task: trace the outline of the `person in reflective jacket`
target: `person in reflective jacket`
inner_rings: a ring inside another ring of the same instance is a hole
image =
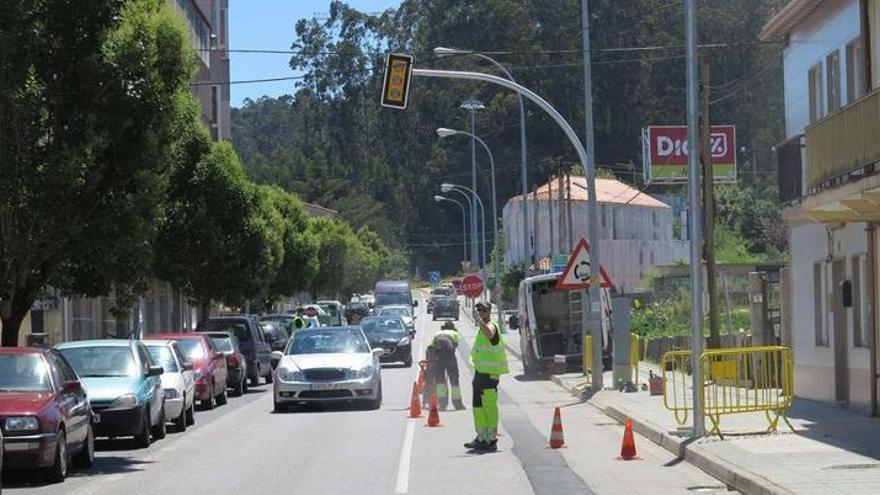
[[[481,302],[476,305],[478,316],[478,332],[471,351],[470,358],[475,371],[473,382],[473,400],[472,405],[474,421],[477,437],[464,445],[468,449],[478,451],[497,451],[497,432],[499,421],[499,413],[497,399],[497,392],[500,376],[509,372],[502,336],[499,325],[490,320],[491,304]]]
[[[439,409],[446,409],[451,394],[453,404],[456,410],[464,410],[459,383],[459,370],[455,353],[461,338],[457,330],[452,322],[445,322],[441,328],[434,336],[431,344],[434,350],[434,373]],[[447,390],[447,377],[450,385]]]

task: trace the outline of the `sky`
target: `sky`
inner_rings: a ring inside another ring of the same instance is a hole
[[[229,14],[230,36],[230,49],[290,50],[294,36],[294,26],[297,20],[326,14],[331,0],[230,0]],[[257,54],[231,53],[231,81],[286,77],[298,75],[287,66],[290,56],[285,54]],[[231,85],[231,106],[240,107],[245,98],[256,99],[264,95],[275,97],[285,94],[293,93],[295,80],[263,83]],[[346,0],[350,6],[365,12],[378,12],[399,5],[400,0]]]

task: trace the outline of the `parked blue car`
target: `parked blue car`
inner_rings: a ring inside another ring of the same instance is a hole
[[[98,419],[94,428],[94,435],[113,438],[133,436],[137,447],[147,448],[153,439],[165,438],[166,424],[164,396],[160,378],[164,368],[155,364],[143,343],[136,340],[91,340],[64,343],[56,346],[80,377],[85,387],[91,407]]]

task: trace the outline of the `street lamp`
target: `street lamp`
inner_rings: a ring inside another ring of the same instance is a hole
[[[462,103],[460,107],[470,112],[470,122],[471,132],[475,134],[475,111],[482,110],[486,107],[481,101],[474,99],[469,99]],[[475,140],[472,140],[471,147],[472,176],[471,187],[474,195],[476,195],[477,187],[476,147]],[[476,224],[472,224],[472,260],[478,260],[477,238],[477,228]],[[477,213],[476,208],[476,201],[472,206],[472,217],[476,218]]]
[[[456,192],[463,195],[470,203],[473,196],[476,200],[472,205],[472,211],[476,212],[479,206],[483,227],[480,231],[482,248],[482,263],[479,256],[471,260],[480,268],[485,268],[486,264],[485,213],[485,209],[481,199],[477,196],[473,190],[461,185],[448,183],[443,183],[441,186],[441,192],[445,193]],[[471,226],[479,224],[476,216],[472,216]]]
[[[463,247],[464,251],[463,256],[463,261],[467,262],[468,258],[467,253],[468,249],[467,234],[467,216],[466,211],[464,205],[460,202],[456,200],[439,195],[435,195],[434,200],[439,203],[440,202],[451,202],[457,204],[461,208],[462,216],[463,240]]]
[[[498,240],[497,214],[495,170],[494,163],[494,158],[490,148],[483,139],[471,133],[445,128],[438,128],[436,132],[442,138],[457,135],[461,135],[468,136],[480,143],[489,156],[490,166],[492,197],[493,240],[493,250],[497,250],[499,239]],[[498,293],[498,285],[500,276],[499,255],[494,256],[493,268],[495,275],[493,285],[493,291],[495,295],[501,297]]]
[[[528,215],[528,170],[526,124],[526,115],[524,107],[524,99],[521,93],[517,93],[520,115],[521,161],[522,204],[523,230],[523,260],[527,268],[531,259],[531,249]],[[441,57],[453,55],[472,55],[488,62],[496,67],[512,82],[516,82],[511,73],[499,62],[490,56],[480,53],[467,50],[439,46],[434,49],[435,54]]]

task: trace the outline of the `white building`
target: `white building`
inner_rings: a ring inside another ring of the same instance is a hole
[[[789,305],[791,341],[794,356],[795,392],[800,397],[844,403],[853,409],[876,413],[876,311],[876,241],[875,222],[880,221],[880,176],[877,164],[880,152],[880,93],[874,90],[880,80],[880,0],[792,0],[764,26],[763,39],[783,39],[786,141],[778,146],[780,196],[786,207],[783,214],[789,226],[790,264],[790,285],[785,297]]]
[[[627,293],[639,287],[641,282],[653,267],[690,259],[687,242],[673,239],[673,214],[670,206],[616,179],[596,179],[599,220],[599,233],[602,263],[619,289]],[[564,179],[556,179],[541,186],[530,193],[528,201],[529,217],[528,222],[535,260],[559,254],[570,254],[572,246],[581,238],[587,238],[588,200],[585,176],[571,176],[570,198],[571,202],[571,224],[573,235],[569,235],[566,201],[569,197]],[[509,199],[503,210],[503,220],[505,240],[505,262],[508,266],[523,263],[526,256],[523,241],[522,195]]]

